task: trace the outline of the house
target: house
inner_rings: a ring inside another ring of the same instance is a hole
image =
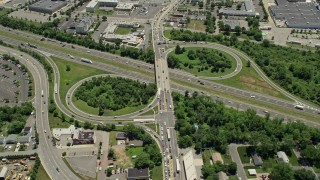
[[[277,157],[278,157],[277,161],[280,162],[289,163],[289,159],[286,154],[286,153],[282,151],[278,151],[280,152],[277,152]]]
[[[116,135],[116,140],[126,140],[126,134],[123,132],[118,132]]]
[[[25,144],[30,142],[31,140],[31,136],[30,135],[26,135],[24,136],[20,136],[18,142],[22,144]]]
[[[216,152],[212,154],[212,157],[211,157],[214,164],[218,162],[216,161],[220,161],[223,165],[224,163],[224,162],[220,153]]]
[[[262,166],[263,162],[261,157],[256,153],[253,153],[255,154],[251,154],[253,155],[251,156],[253,160],[254,165],[257,166]]]
[[[128,171],[127,176],[127,180],[149,180],[150,175],[149,174],[149,168],[141,169],[133,168],[129,168]]]
[[[248,169],[248,174],[251,176],[256,176],[257,174],[256,169]]]
[[[17,137],[19,137],[15,134],[11,134],[7,136],[6,141],[5,139],[6,144],[13,144],[17,143]]]

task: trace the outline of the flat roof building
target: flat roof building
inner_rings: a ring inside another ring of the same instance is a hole
[[[96,8],[103,7],[116,7],[118,4],[118,0],[94,0],[90,1],[86,7],[86,12],[94,12]]]
[[[196,170],[194,164],[194,162],[193,153],[191,149],[190,151],[186,153],[183,157],[184,169],[185,167],[186,180],[195,180],[197,179],[197,175]]]
[[[0,174],[0,180],[5,180],[6,179],[7,171],[8,173],[8,168],[5,166],[1,169]]]
[[[74,132],[76,129],[74,125],[70,125],[70,127],[68,128],[54,128],[52,132],[52,133],[54,137],[55,138],[59,140],[60,140],[61,135],[69,135],[71,136]]]
[[[289,2],[285,0],[276,0],[276,5],[275,5],[269,7],[270,11],[270,13],[274,19],[284,21],[287,27],[292,28],[313,29],[320,29],[320,8],[318,4],[313,2]]]
[[[15,134],[11,134],[7,136],[5,140],[6,142],[6,144],[13,144],[17,143],[17,137],[19,137]]]
[[[74,145],[81,144],[93,144],[95,140],[94,133],[94,131],[92,130],[84,130],[80,129],[82,130],[77,129],[74,133],[72,138],[73,142]]]
[[[127,180],[149,180],[150,175],[149,174],[149,168],[141,169],[133,168],[129,168],[128,171],[127,176]]]
[[[91,16],[86,16],[82,18],[78,24],[77,23],[75,27],[76,33],[81,34],[86,34],[89,30],[92,24],[93,24],[93,20],[92,20]]]
[[[242,1],[244,2],[245,10],[241,10],[225,9],[221,9],[219,10],[219,14],[221,14],[231,16],[258,16],[259,14],[259,13],[255,11],[255,8],[253,4],[252,0],[244,0],[246,1]]]
[[[66,1],[55,1],[45,0],[41,0],[29,6],[29,10],[32,11],[44,13],[51,14],[57,11],[68,4],[67,3]]]
[[[116,10],[123,11],[131,11],[133,8],[135,4],[135,3],[120,2],[119,2],[117,6],[115,8]]]

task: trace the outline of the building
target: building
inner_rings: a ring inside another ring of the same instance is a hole
[[[18,138],[18,142],[21,144],[25,144],[30,142],[31,140],[31,135],[24,135],[26,136],[21,136]]]
[[[141,169],[133,168],[129,168],[128,171],[127,176],[127,180],[149,180],[150,178],[149,172],[149,168]]]
[[[0,180],[5,180],[6,179],[7,171],[8,173],[8,168],[5,166],[1,169],[0,174]]]
[[[116,136],[116,140],[126,140],[126,134],[123,132],[117,132]]]
[[[17,143],[17,137],[19,137],[15,134],[11,134],[7,136],[5,140],[6,144],[13,144]]]
[[[84,144],[94,144],[95,141],[94,132],[93,130],[90,130],[76,129],[72,137],[73,145]]]
[[[186,153],[183,157],[183,161],[185,170],[186,180],[193,180],[197,179],[197,175],[196,170],[194,164],[194,162],[193,153],[191,149],[190,151]]]
[[[218,173],[218,179],[221,180],[228,180],[229,178],[225,172],[221,171],[219,172]]]
[[[134,147],[142,147],[143,145],[143,141],[139,140],[129,140],[129,138],[127,138],[126,141],[126,145]]]
[[[224,162],[220,153],[216,152],[214,153],[213,153],[211,158],[214,164],[218,162],[216,161],[220,161],[223,165],[224,163]]]
[[[29,10],[32,11],[39,12],[43,13],[52,14],[57,11],[61,9],[63,7],[67,5],[67,1],[55,1],[45,0],[41,0],[29,6]]]
[[[276,4],[269,7],[270,13],[275,20],[279,21],[283,21],[287,27],[292,28],[313,29],[320,29],[320,7],[317,3],[313,2],[289,2],[285,0],[276,0]]]
[[[92,24],[93,24],[93,20],[92,20],[91,16],[84,16],[80,21],[77,25],[76,23],[75,29],[77,34],[86,34],[89,30]]]
[[[253,4],[252,0],[246,0],[244,1],[243,1],[245,8],[245,10],[241,10],[225,9],[221,9],[219,10],[219,14],[231,16],[257,16],[260,14],[256,12]]]
[[[94,12],[97,8],[102,7],[116,7],[118,4],[118,0],[94,0],[90,1],[86,7],[86,12]]]
[[[74,132],[76,129],[74,125],[72,125],[68,128],[54,128],[52,132],[54,138],[57,138],[55,139],[60,140],[60,137],[63,135],[67,135],[71,136]]]
[[[5,142],[5,137],[4,136],[0,136],[0,144],[4,144]]]
[[[24,126],[23,133],[25,135],[26,135],[32,132],[32,127],[28,126],[26,126],[25,128]]]
[[[277,157],[278,157],[277,161],[280,162],[289,163],[289,159],[286,154],[286,153],[282,151],[278,151],[280,152],[277,152]]]
[[[256,153],[252,154],[252,156],[253,162],[255,166],[262,166],[263,162],[261,157]]]
[[[116,10],[121,11],[129,11],[133,10],[133,9],[135,5],[135,3],[120,2],[119,2],[117,6],[115,8]]]
[[[251,176],[256,176],[257,174],[256,169],[248,169],[248,174]]]

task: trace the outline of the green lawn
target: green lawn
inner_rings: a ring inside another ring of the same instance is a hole
[[[87,77],[88,77],[100,74],[108,74],[108,72],[101,70],[93,68],[83,65],[67,61],[57,57],[52,56],[51,58],[53,59],[57,66],[59,70],[60,76],[60,88],[59,92],[60,98],[63,104],[66,105],[65,100],[65,99],[67,92],[71,87],[73,85],[77,82]],[[71,69],[70,71],[66,71],[66,66],[69,65]]]
[[[111,131],[109,137],[109,143],[110,147],[115,146],[113,145],[117,145],[116,135],[118,131]]]
[[[143,152],[143,147],[129,147],[131,148],[126,148],[126,155],[130,158],[132,163],[135,164],[135,160],[137,159],[133,158],[131,157],[133,156],[138,156],[142,154]]]
[[[153,113],[158,114],[158,107],[157,106],[155,107],[152,109],[151,109],[144,113],[139,116],[149,115],[151,115],[155,114]]]
[[[247,147],[245,146],[241,146],[237,148],[238,153],[240,157],[241,161],[243,164],[250,163],[250,155],[249,157],[246,151]]]
[[[229,86],[241,89],[260,93],[280,98],[287,100],[289,100],[288,98],[278,91],[276,90],[263,80],[253,68],[254,67],[247,67],[247,61],[246,61],[242,59],[241,58],[243,66],[241,71],[236,75],[230,78],[221,80],[212,80],[212,81],[223,84]]]
[[[109,16],[113,15],[114,11],[110,10],[112,11],[107,11],[99,9],[95,10],[96,11],[92,14],[96,14]],[[102,19],[102,16],[99,17]]]
[[[171,33],[170,35],[171,30],[164,30],[164,36],[169,39],[171,39]]]
[[[50,178],[45,170],[42,165],[40,165],[36,178],[37,179],[41,180],[50,179]]]
[[[318,50],[320,49],[316,47],[313,47],[305,45],[294,44],[287,42],[286,45],[287,45],[294,48],[299,48],[313,51]]]
[[[212,155],[212,151],[210,150],[206,150],[202,152],[202,156],[204,164],[210,164],[210,162]]]
[[[191,22],[187,24],[187,28],[196,30],[201,31],[205,31],[206,29],[206,25],[204,25],[204,21],[202,20],[197,20],[193,19],[189,21]]]
[[[291,152],[291,156],[288,155],[289,161],[292,166],[299,166],[300,164],[298,161],[298,159],[294,153],[292,148]]]
[[[216,73],[217,72],[212,73],[210,68],[207,70],[202,71],[198,72],[198,68],[201,68],[201,62],[199,59],[191,60],[189,59],[187,55],[189,50],[193,50],[195,51],[199,49],[204,49],[201,47],[185,47],[186,51],[182,54],[178,54],[178,55],[173,51],[168,54],[171,55],[172,55],[178,58],[180,63],[180,69],[182,69],[190,73],[200,76],[213,77],[217,77],[229,74],[235,70],[237,66],[236,61],[232,56],[224,52],[217,50],[215,51],[220,52],[229,59],[232,63],[232,67],[229,69],[225,69],[224,73],[220,71]],[[190,69],[189,67],[185,67],[184,65],[185,63],[192,64],[194,68]]]
[[[130,33],[131,32],[131,28],[125,27],[117,27],[116,31],[115,29],[115,34],[125,35]]]
[[[163,180],[163,176],[162,171],[163,173],[162,166],[162,165],[158,166],[155,166],[151,171],[151,176],[153,180]]]
[[[153,123],[149,124],[145,124],[145,126],[146,126],[159,134],[159,124],[158,123],[156,124]],[[156,126],[157,128],[158,131],[156,131]]]

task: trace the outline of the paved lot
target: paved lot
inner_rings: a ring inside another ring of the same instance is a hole
[[[96,172],[95,174],[97,161],[96,157],[88,156],[86,157],[75,157],[65,158],[67,159],[69,163],[76,172],[80,174],[94,178],[96,177]]]
[[[49,16],[50,15],[37,12],[29,11],[28,10],[26,11],[22,9],[20,9],[18,10],[13,12],[9,14],[10,17],[14,17],[20,19],[20,18],[22,19],[26,19],[31,21],[42,22],[49,22]]]
[[[0,103],[3,103],[3,99],[7,99],[11,102],[16,102],[16,96],[18,101],[19,102],[23,102],[27,100],[28,98],[28,94],[29,78],[28,74],[22,71],[15,65],[10,61],[6,61],[2,59],[0,59],[0,80],[1,84],[0,89]]]

